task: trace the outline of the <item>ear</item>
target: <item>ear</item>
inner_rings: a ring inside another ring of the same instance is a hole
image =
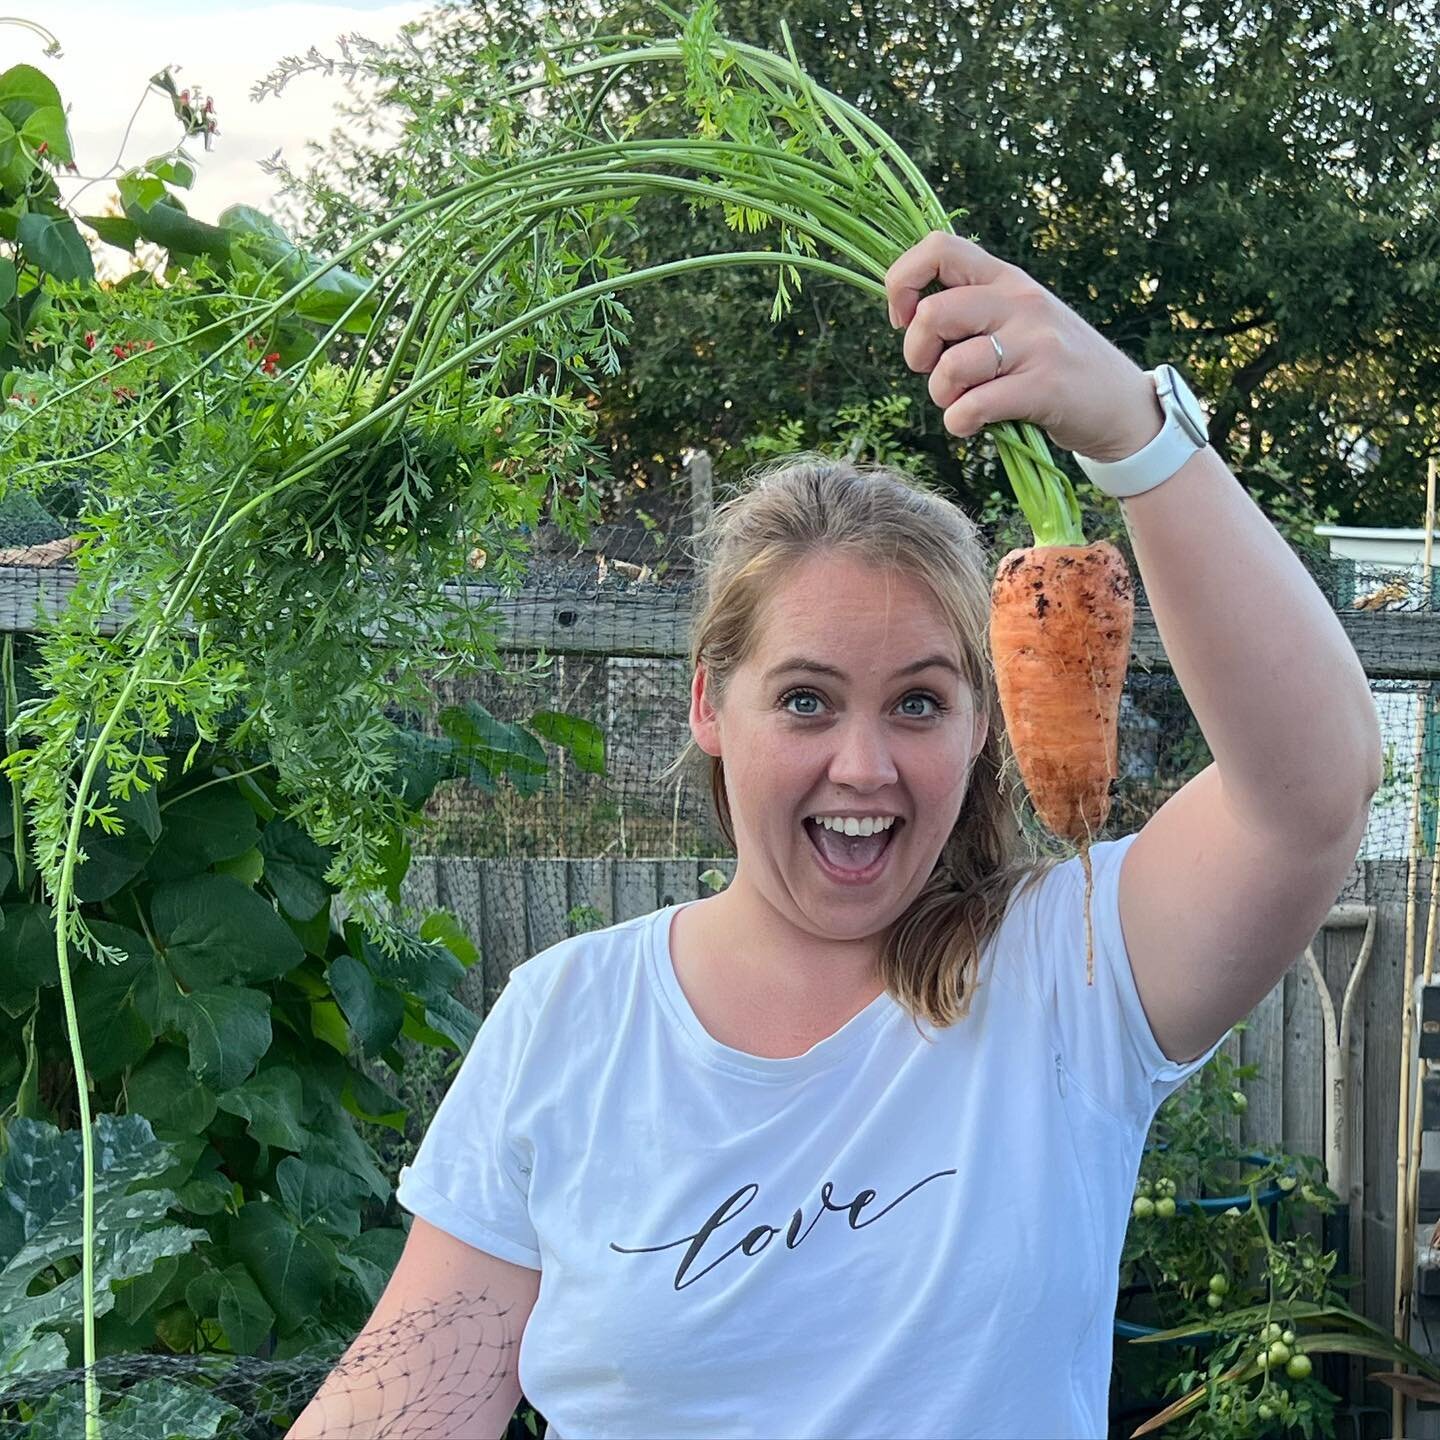
[[[689,721],[692,736],[701,750],[710,756],[719,756],[721,752],[718,710],[710,698],[708,672],[704,663],[699,662],[692,682]]]

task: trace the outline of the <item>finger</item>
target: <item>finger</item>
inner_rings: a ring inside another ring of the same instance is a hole
[[[1030,420],[1028,386],[1024,376],[1008,374],[970,389],[945,409],[943,420],[946,430],[953,435],[964,437],[973,435],[983,428],[1009,420]]]
[[[983,287],[966,285],[924,297],[917,305],[905,333],[902,348],[907,366],[918,373],[928,373],[933,369],[948,344],[993,331],[1005,320],[1005,307],[999,296]]]
[[[1007,266],[973,241],[943,231],[932,231],[926,238],[902,254],[886,272],[885,283],[892,327],[898,328],[908,325],[913,317],[918,300],[928,286],[938,280],[943,286],[982,284],[1002,273]]]
[[[944,411],[968,390],[996,379],[999,360],[988,335],[979,335],[950,346],[942,354],[929,375],[928,389],[931,400]],[[1007,373],[1015,368],[1015,359],[1006,353]]]

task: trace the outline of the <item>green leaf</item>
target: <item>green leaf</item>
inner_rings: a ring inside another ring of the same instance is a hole
[[[81,901],[96,902],[110,898],[144,870],[163,831],[156,788],[152,785],[143,791],[133,787],[126,798],[110,795],[108,772],[102,769],[93,792],[96,804],[112,807],[124,830],[119,834],[109,834],[98,824],[87,825],[82,832],[81,851],[85,858],[75,874],[75,893]]]
[[[269,217],[249,206],[238,205],[227,208],[218,218],[220,224],[236,242],[231,251],[232,263],[249,274],[272,271],[288,286],[317,271],[323,262],[298,248],[282,228]],[[353,302],[360,302],[342,328],[348,332],[363,333],[367,328],[376,303],[376,286],[337,266],[311,282],[295,301],[296,314],[327,324],[337,321]]]
[[[290,1070],[273,1066],[253,1076],[235,1089],[224,1092],[218,1098],[219,1108],[244,1118],[253,1137],[261,1143],[292,1151],[300,1150],[304,1143],[302,1124],[302,1089],[300,1079]]]
[[[440,710],[438,720],[443,731],[460,746],[467,757],[478,761],[494,774],[544,776],[548,771],[548,758],[538,740],[522,728],[500,721],[476,701],[472,700],[461,706],[448,706]]]
[[[160,179],[183,188],[191,188],[195,178],[195,170],[190,164],[174,156],[148,162],[146,168]]]
[[[17,196],[25,191],[30,177],[36,168],[33,158],[21,147],[18,130],[8,117],[0,113],[0,192]],[[0,212],[0,237],[15,240],[19,213],[11,207]],[[24,203],[17,200],[16,205]]]
[[[153,1032],[137,1001],[137,991],[153,983],[155,955],[147,939],[126,927],[92,920],[88,925],[97,940],[128,955],[125,963],[119,965],[88,960],[77,961],[72,978],[81,1037],[91,1074],[98,1080],[108,1079],[144,1057],[153,1043]]]
[[[408,1112],[401,1102],[362,1071],[353,1068],[347,1079],[341,1099],[345,1109],[357,1118],[393,1129],[402,1136],[405,1132],[405,1122]]]
[[[422,923],[419,932],[422,939],[444,945],[467,969],[478,963],[480,959],[479,949],[461,927],[457,918],[449,912],[441,910],[429,913]]]
[[[203,1133],[215,1115],[217,1103],[214,1093],[191,1073],[183,1052],[175,1046],[163,1045],[131,1072],[126,1083],[126,1103],[131,1112],[146,1117],[161,1137],[183,1138]]]
[[[175,1256],[167,1256],[158,1261],[151,1271],[118,1285],[115,1292],[115,1310],[127,1324],[136,1324],[153,1307],[179,1270],[180,1260]]]
[[[164,948],[165,961],[184,985],[193,988],[208,987],[233,977],[255,982],[281,976],[304,960],[303,946],[265,898],[229,875],[204,875],[158,888],[151,903],[151,922]]]
[[[18,126],[36,109],[47,107],[63,110],[63,103],[57,87],[44,73],[32,66],[19,63],[0,74],[0,112]]]
[[[326,1232],[353,1238],[359,1234],[361,1201],[368,1192],[368,1186],[343,1168],[290,1155],[276,1167],[276,1181],[281,1201],[290,1216],[302,1230]]]
[[[334,858],[333,851],[318,846],[301,827],[284,818],[276,818],[265,827],[259,841],[259,848],[265,862],[265,879],[285,912],[297,920],[306,921],[316,916],[329,898],[333,888],[324,878]]]
[[[63,109],[58,106],[41,106],[32,111],[20,128],[20,136],[32,149],[38,151],[41,145],[46,146],[45,158],[60,164],[67,164],[73,162],[73,154]]]
[[[165,191],[161,181],[147,179],[139,183],[135,199],[123,202],[124,213],[143,239],[161,246],[175,255],[204,255],[216,260],[227,260],[230,254],[230,238],[225,231],[187,215]],[[154,186],[159,186],[160,196],[154,194]]]
[[[443,994],[426,1000],[424,1015],[428,1027],[441,1033],[460,1051],[467,1051],[478,1031],[480,1021],[471,1010],[456,998]]]
[[[441,944],[410,936],[397,937],[396,953],[392,956],[386,954],[363,933],[360,938],[360,955],[373,975],[427,1000],[450,995],[465,974],[465,967],[448,948]],[[354,950],[354,933],[347,928],[347,934],[351,935]]]
[[[0,306],[8,304],[13,298],[16,292],[16,269],[13,261],[0,257]]]
[[[206,1389],[167,1378],[143,1380],[124,1389],[119,1403],[103,1409],[101,1434],[108,1440],[212,1440],[226,1424],[226,1434],[231,1433],[230,1421],[246,1422],[241,1412]],[[27,1440],[72,1440],[85,1434],[86,1422],[83,1387],[74,1384],[53,1394],[26,1427]]]
[[[234,1263],[221,1270],[206,1271],[187,1286],[186,1301],[197,1314],[218,1319],[234,1352],[243,1355],[254,1354],[267,1342],[276,1316],[243,1264]]]
[[[221,1090],[235,1088],[249,1075],[271,1044],[270,997],[262,992],[237,986],[223,986],[207,990],[195,990],[173,1001],[174,1017],[190,1041],[189,1066],[196,1076]]]
[[[309,1137],[303,1155],[309,1162],[332,1164],[359,1178],[377,1200],[388,1201],[392,1192],[391,1180],[377,1167],[374,1149],[360,1137],[349,1117],[341,1115],[323,1134],[311,1127],[306,1131]]]
[[[570,751],[579,769],[588,773],[601,774],[605,772],[605,745],[604,732],[592,722],[582,717],[555,711],[540,711],[530,717],[529,726],[536,734]]]
[[[76,1266],[57,1284],[36,1292],[36,1281],[80,1254],[82,1208],[80,1134],[29,1120],[11,1121],[0,1192],[8,1242],[17,1237],[12,1221],[19,1221],[19,1248],[8,1254],[0,1277],[0,1313],[7,1325],[32,1329],[78,1323],[81,1301],[81,1276]],[[142,1117],[100,1115],[95,1123],[96,1175],[93,1190],[97,1314],[107,1314],[115,1303],[112,1286],[147,1272],[162,1258],[187,1253],[205,1233],[166,1223],[165,1217],[174,1197],[168,1190],[147,1186],[172,1163],[172,1151],[155,1137]]]
[[[35,904],[13,904],[0,907],[0,989],[0,1008],[15,1019],[34,1005],[37,988],[60,983],[55,932],[49,906]]]
[[[209,867],[215,862],[236,858],[257,845],[260,837],[255,814],[249,802],[230,785],[208,785],[201,789],[165,802],[163,812],[165,831],[158,845],[152,874],[158,878],[177,879]]]
[[[133,255],[140,237],[138,229],[131,221],[119,216],[79,216],[79,221],[95,232],[104,243],[126,251]]]
[[[339,955],[331,962],[327,972],[328,983],[364,1053],[376,1054],[391,1044],[399,1033],[404,1017],[404,999],[393,987],[378,984],[368,968],[350,955]]]
[[[231,859],[217,861],[213,867],[216,873],[229,875],[248,887],[254,887],[264,875],[264,859],[258,847],[253,847],[242,854]]]
[[[354,1276],[360,1286],[367,1309],[374,1309],[397,1264],[406,1239],[405,1232],[397,1228],[380,1227],[365,1231],[338,1253],[339,1264]]]
[[[342,1056],[349,1055],[349,1028],[342,1011],[334,1001],[321,999],[312,1001],[310,1007],[311,1029],[313,1035]]]
[[[20,219],[16,233],[27,260],[60,280],[94,280],[94,269],[90,253],[73,220],[67,216],[60,220],[31,210]]]
[[[259,1201],[245,1204],[230,1225],[230,1249],[242,1261],[276,1316],[282,1333],[294,1331],[322,1312],[333,1287],[337,1265],[333,1247],[303,1232],[277,1204]]]

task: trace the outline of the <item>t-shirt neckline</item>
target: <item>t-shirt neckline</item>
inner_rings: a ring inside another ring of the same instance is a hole
[[[678,981],[670,945],[671,922],[677,910],[699,902],[694,900],[658,909],[652,919],[648,949],[650,974],[662,1000],[702,1060],[714,1069],[774,1083],[788,1082],[827,1070],[872,1037],[885,1021],[904,1011],[885,990],[835,1032],[796,1057],[763,1057],[723,1044],[708,1032],[700,1021]]]

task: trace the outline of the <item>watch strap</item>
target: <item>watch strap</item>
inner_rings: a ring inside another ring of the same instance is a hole
[[[1161,431],[1135,454],[1116,461],[1100,461],[1075,453],[1076,463],[1094,486],[1108,494],[1120,498],[1129,498],[1157,487],[1173,476],[1205,444],[1199,443],[1179,415],[1177,406],[1173,400],[1165,406],[1166,418]],[[1152,381],[1157,377],[1151,372]]]

